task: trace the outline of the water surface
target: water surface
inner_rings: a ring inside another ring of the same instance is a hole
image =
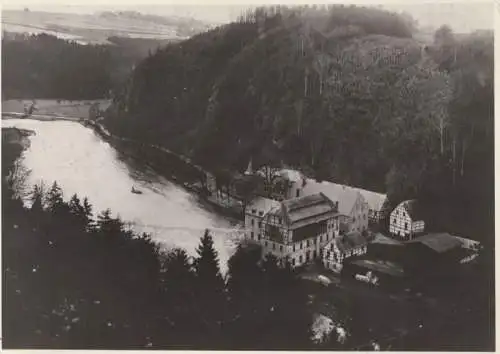
[[[126,221],[132,222],[134,230],[141,232],[151,232],[154,240],[167,247],[181,247],[193,255],[205,228],[212,229],[215,245],[219,253],[222,268],[225,269],[227,259],[233,252],[240,233],[234,231],[241,228],[235,221],[218,215],[201,203],[196,195],[167,180],[150,169],[144,167],[140,162],[125,158],[92,130],[74,122],[62,121],[41,121],[21,119],[2,120],[2,127],[14,127],[32,130],[37,134],[30,137],[31,145],[23,154],[23,164],[30,170],[29,180],[30,186],[43,181],[48,187],[56,180],[63,190],[66,201],[75,193],[82,198],[86,195],[97,212],[110,208],[114,215],[118,215]],[[131,193],[132,185],[143,191],[141,195]]]

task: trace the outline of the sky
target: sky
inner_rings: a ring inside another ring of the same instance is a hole
[[[22,1],[16,0],[2,0],[2,9],[22,9],[26,7],[33,11],[92,13],[107,10],[117,11],[132,10],[161,15],[170,15],[191,16],[201,20],[220,23],[234,20],[246,8],[264,3],[262,1],[254,2],[250,0],[187,0],[182,2],[178,1],[152,0],[147,1],[145,6],[140,0],[107,0],[105,6],[101,0],[26,0]],[[494,5],[494,1],[479,0],[435,2],[425,1],[416,2],[400,1],[393,1],[385,2],[364,0],[352,1],[318,1],[318,3],[335,3],[373,5],[378,5],[394,11],[405,11],[409,13],[422,25],[436,28],[443,24],[449,24],[456,32],[466,32],[478,29],[493,29],[493,15],[494,11],[499,11],[499,5]],[[268,1],[267,4],[301,4],[306,2],[298,0],[283,0],[279,1]]]

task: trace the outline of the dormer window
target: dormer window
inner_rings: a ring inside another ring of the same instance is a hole
[[[259,216],[262,216],[263,215],[263,211],[259,211]]]
[[[256,209],[252,209],[252,213],[255,214],[256,213]]]

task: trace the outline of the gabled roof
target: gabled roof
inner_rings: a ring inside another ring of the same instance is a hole
[[[273,206],[273,208],[269,211],[268,215],[282,215],[284,218],[286,223],[291,226],[291,225],[303,220],[325,215],[331,213],[337,213],[337,209],[335,203],[333,202],[322,193],[286,200]]]
[[[337,184],[330,182],[324,181],[320,183],[312,179],[308,179],[306,185],[303,187],[302,192],[305,195],[309,195],[313,194],[322,193],[327,196],[331,200],[339,202],[339,213],[344,215],[349,216],[358,198],[364,198],[359,191],[355,189],[350,187]]]
[[[340,252],[345,252],[364,246],[368,244],[368,242],[364,236],[363,238],[362,233],[355,231],[349,233],[335,237],[325,248],[333,250],[333,246],[336,246]]]
[[[367,241],[365,237],[363,237],[361,233],[357,231],[353,231],[344,235],[341,235],[335,238],[335,241],[339,250],[343,250],[345,251],[367,245]]]
[[[360,192],[365,199],[369,206],[369,209],[377,211],[381,211],[385,202],[389,199],[387,199],[387,194],[384,194],[366,190],[358,188],[354,188],[356,189]]]
[[[291,182],[299,182],[303,180],[303,174],[298,171],[290,169],[283,169],[278,172],[281,177],[286,179],[290,181]]]
[[[443,253],[453,249],[462,247],[462,241],[456,237],[447,233],[434,233],[421,236],[406,242],[410,244],[420,243],[435,251],[439,253]]]
[[[399,206],[402,206],[406,211],[412,220],[413,222],[423,220],[424,216],[423,211],[419,204],[416,200],[407,200],[400,203]]]
[[[254,199],[246,206],[245,212],[248,213],[252,213],[252,210],[255,209],[257,213],[257,215],[259,215],[259,211],[262,211],[264,215],[270,211],[272,209],[280,206],[280,202],[267,198],[262,197],[258,197]]]

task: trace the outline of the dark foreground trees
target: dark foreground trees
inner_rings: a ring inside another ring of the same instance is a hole
[[[228,284],[220,271],[218,256],[208,229],[203,236],[196,257],[190,257],[184,250],[175,249],[163,254],[148,235],[137,235],[125,228],[123,222],[107,209],[94,219],[90,203],[74,194],[67,203],[60,188],[55,182],[49,189],[38,186],[33,189],[31,207],[26,207],[9,189],[9,184],[3,183],[2,203],[3,211],[2,236],[4,276],[3,299],[3,340],[5,348],[108,349],[172,348],[211,349],[283,349],[309,345],[309,316],[306,306],[306,298],[301,292],[297,278],[291,269],[278,267],[274,258],[261,263],[259,257],[243,248],[238,250],[232,260]]]

